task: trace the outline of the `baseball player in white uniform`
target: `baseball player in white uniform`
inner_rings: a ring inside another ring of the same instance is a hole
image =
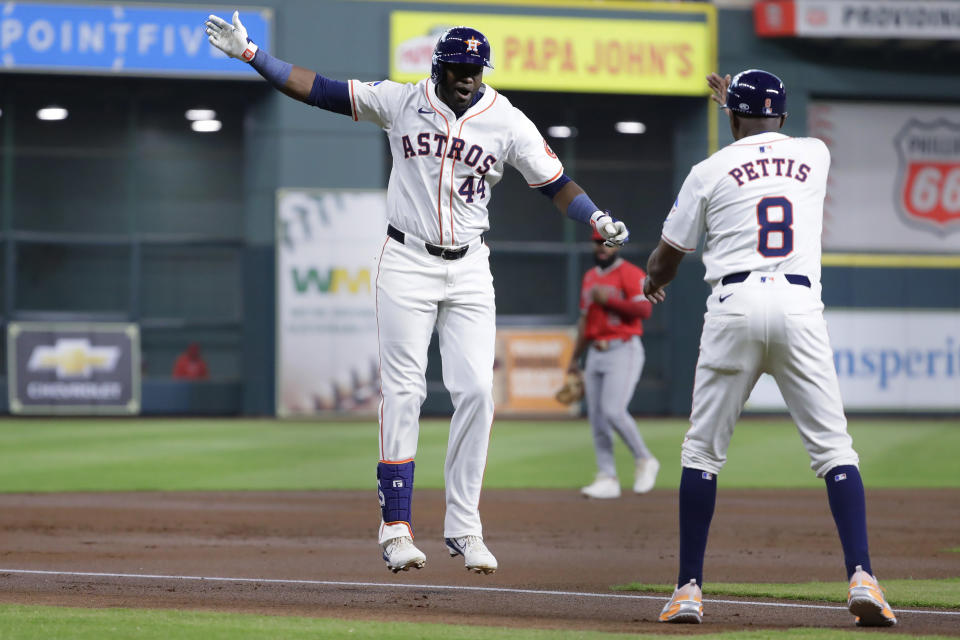
[[[814,138],[794,138],[778,133],[786,118],[786,91],[779,78],[762,70],[747,70],[730,79],[713,74],[707,79],[728,114],[734,142],[692,168],[663,226],[661,240],[648,262],[644,292],[653,303],[661,302],[683,256],[695,250],[702,235],[706,282],[711,286],[695,377],[691,424],[682,446],[682,472],[680,490],[680,565],[676,591],[658,619],[664,622],[701,622],[704,553],[716,495],[716,478],[725,463],[728,444],[743,406],[761,373],[772,374],[781,390],[817,476],[825,479],[830,504],[840,537],[849,581],[848,604],[859,625],[890,626],[897,622],[872,573],[868,549],[863,486],[842,405],[820,294],[822,218],[830,155],[823,142]]]
[[[414,545],[411,504],[421,405],[426,395],[425,373],[428,347],[434,327],[439,334],[444,380],[454,405],[444,471],[446,493],[445,542],[451,556],[463,555],[466,569],[487,574],[497,570],[498,562],[485,545],[478,507],[494,411],[492,389],[495,331],[494,289],[483,234],[489,227],[487,205],[507,163],[518,169],[531,187],[541,190],[561,212],[596,229],[612,245],[621,245],[628,236],[626,225],[598,209],[583,190],[565,175],[562,164],[530,120],[504,96],[482,82],[484,67],[491,68],[489,43],[480,31],[466,27],[452,27],[441,36],[433,52],[431,76],[417,83],[338,81],[276,59],[250,42],[236,12],[231,23],[211,14],[206,24],[210,42],[231,56],[248,62],[279,90],[300,101],[380,126],[387,135],[394,162],[387,192],[388,227],[377,263],[375,286],[381,373],[378,491],[382,518],[378,534],[384,561],[392,572],[424,567],[426,555]]]

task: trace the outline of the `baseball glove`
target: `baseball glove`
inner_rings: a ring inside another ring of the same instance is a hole
[[[581,372],[568,372],[566,376],[564,384],[555,394],[555,399],[562,404],[572,404],[580,401],[584,396],[584,386]]]

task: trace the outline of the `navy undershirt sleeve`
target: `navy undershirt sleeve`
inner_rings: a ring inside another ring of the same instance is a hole
[[[571,182],[571,179],[563,173],[560,178],[546,185],[537,188],[543,195],[552,200],[556,195],[567,183]]]
[[[348,83],[346,82],[329,79],[317,73],[315,76],[311,91],[306,104],[344,115],[352,115]]]

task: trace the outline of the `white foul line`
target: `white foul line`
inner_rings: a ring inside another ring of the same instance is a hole
[[[577,597],[668,601],[667,597],[631,594],[597,593],[509,588],[503,587],[477,587],[449,585],[331,581],[289,579],[213,577],[149,574],[110,573],[12,569],[0,568],[0,574],[8,573],[15,574],[85,577],[177,580],[246,583],[289,584],[324,586],[368,587],[383,588],[413,588],[427,590],[465,591]],[[705,599],[704,602],[756,606],[847,611],[847,607],[839,606],[735,600]],[[960,611],[937,611],[904,609],[896,608],[895,613],[910,613],[932,615],[960,616]]]

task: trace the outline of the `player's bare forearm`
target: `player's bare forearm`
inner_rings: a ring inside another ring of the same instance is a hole
[[[279,88],[283,93],[302,102],[308,102],[309,97],[312,89],[316,73],[308,69],[294,65],[288,78],[283,87]]]
[[[562,215],[567,215],[567,209],[575,197],[586,192],[572,180],[565,184],[553,198],[553,202]]]
[[[649,257],[646,270],[647,276],[644,282],[643,290],[648,300],[655,304],[663,301],[666,295],[664,289],[676,276],[680,264],[685,254],[666,243],[661,239],[657,247]]]

